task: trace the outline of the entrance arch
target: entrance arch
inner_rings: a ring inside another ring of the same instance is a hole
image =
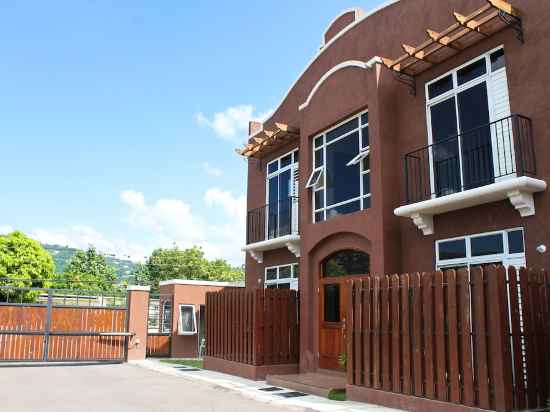
[[[347,307],[349,300],[345,281],[370,274],[370,255],[360,250],[350,249],[343,249],[328,255],[321,263],[318,293],[319,311],[319,367],[325,369],[341,369],[339,362],[340,357],[346,352],[346,338],[345,331]]]

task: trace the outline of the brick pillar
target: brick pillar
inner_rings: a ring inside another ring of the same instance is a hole
[[[127,358],[128,361],[139,360],[144,360],[146,356],[146,345],[147,341],[149,297],[150,286],[140,286],[130,285],[127,287],[128,299],[128,312],[127,316],[128,322],[128,332],[136,334],[133,337],[129,338]]]

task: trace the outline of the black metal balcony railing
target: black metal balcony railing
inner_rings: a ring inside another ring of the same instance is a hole
[[[530,119],[521,115],[515,114],[508,117],[476,128],[409,153],[405,156],[406,202],[410,204],[483,186],[496,182],[506,177],[528,175],[532,176],[536,174],[536,163]]]
[[[274,203],[268,204],[256,209],[249,211],[247,215],[247,244],[255,243],[292,234],[298,234],[298,197],[288,197],[288,198]]]

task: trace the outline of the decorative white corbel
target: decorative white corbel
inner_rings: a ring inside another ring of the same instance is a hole
[[[262,251],[258,251],[250,250],[248,251],[250,255],[253,259],[254,259],[259,263],[263,263],[263,253]]]
[[[518,190],[514,190],[507,193],[509,200],[516,210],[518,210],[521,216],[524,217],[535,215],[535,209],[533,193],[525,191]]]
[[[286,246],[290,252],[294,254],[296,257],[300,257],[300,242],[298,241],[296,242],[288,242],[287,241]]]
[[[416,213],[410,216],[417,228],[421,230],[424,235],[433,235],[434,231],[433,215]]]

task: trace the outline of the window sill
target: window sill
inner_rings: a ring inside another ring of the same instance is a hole
[[[250,244],[247,245],[240,250],[247,252],[259,263],[263,263],[263,252],[280,248],[285,247],[297,257],[300,257],[300,234],[290,234],[292,235],[287,235]]]
[[[396,216],[411,218],[416,226],[426,235],[434,234],[433,216],[449,212],[498,201],[508,199],[523,217],[535,215],[535,208],[533,194],[546,190],[547,186],[545,181],[525,176],[508,179],[477,188],[412,204],[399,207],[393,211]]]

